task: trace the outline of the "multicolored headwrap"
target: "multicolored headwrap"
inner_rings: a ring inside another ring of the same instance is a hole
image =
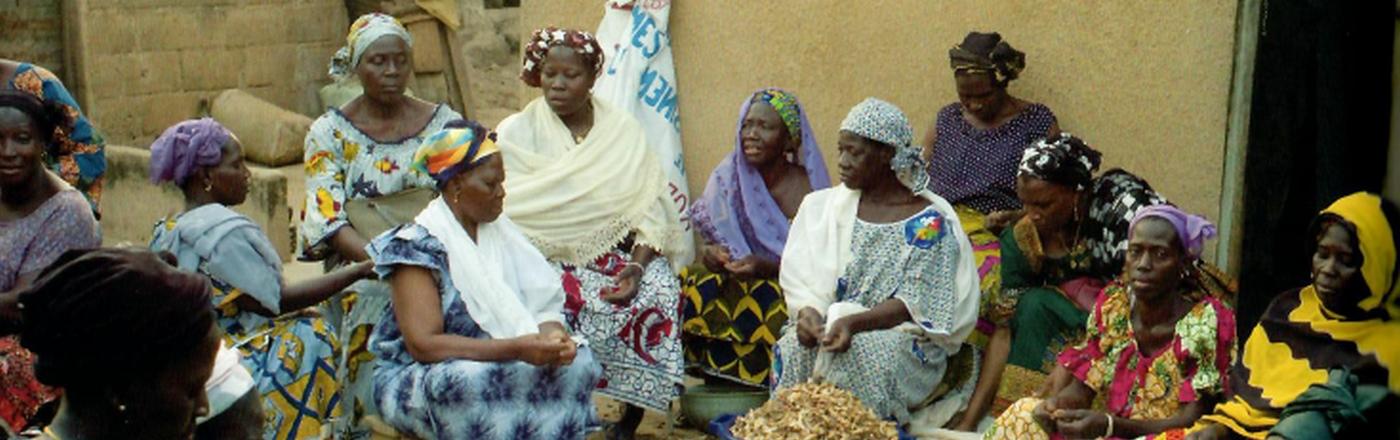
[[[412,167],[422,173],[431,176],[436,182],[439,189],[443,188],[452,178],[483,163],[489,156],[499,151],[495,141],[496,135],[475,122],[468,121],[463,128],[446,128],[429,136],[415,153]]]
[[[413,43],[411,36],[405,27],[396,19],[391,16],[379,13],[370,13],[360,17],[350,26],[346,45],[338,50],[330,63],[329,74],[332,78],[338,81],[344,81],[353,76],[353,71],[358,65],[363,54],[369,45],[381,37],[390,35],[398,37],[411,47]]]
[[[604,60],[604,56],[602,48],[595,37],[588,32],[576,30],[549,27],[533,31],[530,42],[524,48],[523,65],[520,77],[525,84],[537,88],[541,86],[540,71],[543,59],[551,48],[557,46],[563,46],[571,48],[583,59],[585,66],[592,66],[595,77],[601,74]]]
[[[949,49],[950,65],[955,72],[982,72],[991,73],[997,85],[1002,86],[1017,78],[1025,66],[1025,54],[1011,47],[998,33],[984,33],[972,32],[967,35],[962,43]]]
[[[234,137],[231,132],[213,119],[205,118],[184,121],[166,129],[153,143],[150,149],[151,159],[149,166],[150,181],[156,184],[167,181],[183,186],[190,175],[199,167],[217,165],[222,159],[222,146]]]
[[[890,103],[870,96],[852,109],[843,121],[840,129],[895,148],[897,154],[890,160],[890,165],[901,183],[915,193],[920,193],[927,188],[929,177],[926,171],[926,165],[921,155],[921,149],[913,145],[913,128],[905,114],[896,106]]]
[[[1093,180],[1093,176],[1101,162],[1101,154],[1078,138],[1068,133],[1062,133],[1053,137],[1036,140],[1032,145],[1025,150],[1019,168],[1019,175],[1032,177],[1058,184],[1070,186],[1080,191],[1087,189]]]
[[[802,110],[795,95],[778,88],[766,88],[755,93],[752,98],[753,102],[766,102],[777,112],[787,129],[791,139],[802,139]]]
[[[1188,213],[1168,204],[1160,204],[1146,207],[1139,210],[1130,222],[1129,231],[1133,231],[1139,222],[1147,218],[1158,218],[1168,221],[1174,228],[1183,248],[1192,260],[1200,259],[1204,248],[1204,242],[1217,236],[1217,230],[1214,224],[1203,217]]]

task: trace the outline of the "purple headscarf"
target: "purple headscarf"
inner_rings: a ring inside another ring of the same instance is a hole
[[[771,91],[784,96],[792,97],[792,103],[796,104],[795,96],[778,88],[760,89],[745,100],[741,106],[737,125],[734,150],[726,156],[711,174],[704,193],[692,206],[691,217],[694,224],[709,241],[724,246],[735,260],[754,255],[773,260],[779,260],[788,235],[789,222],[768,190],[757,170],[749,165],[743,154],[742,141],[742,125],[755,96],[762,96]],[[830,187],[829,175],[805,112],[797,105],[800,122],[801,144],[796,154],[798,162],[806,171],[813,191]]]
[[[1215,237],[1217,233],[1216,227],[1205,218],[1185,212],[1174,206],[1166,204],[1147,206],[1139,210],[1131,221],[1129,231],[1134,230],[1136,225],[1145,218],[1154,217],[1166,220],[1173,226],[1183,247],[1192,259],[1199,259],[1203,251],[1205,241]]]
[[[221,147],[233,136],[226,128],[211,118],[205,118],[183,121],[165,130],[162,135],[155,140],[151,147],[150,178],[152,183],[171,181],[178,185],[183,185],[189,176],[197,167],[217,165],[222,158]]]

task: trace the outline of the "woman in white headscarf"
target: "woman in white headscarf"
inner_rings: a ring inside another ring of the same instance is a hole
[[[588,340],[605,374],[598,391],[629,404],[614,434],[628,439],[642,418],[642,407],[666,413],[681,384],[682,362],[679,315],[680,288],[675,263],[668,258],[688,236],[682,236],[678,213],[672,208],[663,171],[647,143],[643,128],[630,114],[593,97],[590,90],[603,64],[602,51],[595,38],[585,32],[549,28],[536,31],[526,48],[522,80],[543,90],[543,95],[500,123],[498,133],[507,174],[505,212],[560,271],[566,292],[565,312],[576,333]]]
[[[351,25],[346,44],[331,62],[330,74],[340,82],[357,77],[364,93],[338,108],[331,108],[314,122],[305,140],[306,193],[298,237],[299,260],[325,261],[328,268],[369,260],[365,248],[371,238],[351,224],[344,208],[347,201],[378,198],[417,188],[432,188],[432,178],[410,167],[415,152],[426,137],[445,127],[447,123],[463,117],[443,104],[433,104],[405,95],[408,80],[413,77],[412,37],[396,19],[382,14],[365,14]],[[370,395],[371,369],[367,338],[389,304],[389,286],[381,281],[367,280],[356,283],[334,298],[325,307],[327,321],[334,327],[344,348],[337,370],[341,375],[343,413],[353,425],[376,412]],[[358,433],[368,435],[368,428],[357,428]]]
[[[869,98],[852,109],[843,122],[838,142],[841,185],[807,195],[793,223],[783,255],[780,280],[792,318],[779,341],[775,356],[775,388],[789,387],[818,376],[854,394],[878,415],[908,423],[912,412],[934,403],[938,419],[927,423],[941,425],[964,405],[972,389],[972,351],[963,344],[973,328],[978,308],[978,279],[971,247],[952,205],[926,189],[928,179],[918,148],[912,145],[912,128],[903,113],[891,103]]]

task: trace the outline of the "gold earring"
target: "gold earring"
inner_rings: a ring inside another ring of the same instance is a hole
[[[207,192],[211,192],[212,190],[212,181],[206,178],[206,182],[204,186],[204,190]]]

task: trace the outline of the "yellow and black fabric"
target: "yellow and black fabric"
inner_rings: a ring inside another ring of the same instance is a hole
[[[1278,422],[1282,411],[1311,387],[1328,383],[1331,370],[1345,369],[1356,376],[1360,384],[1386,385],[1392,393],[1400,394],[1400,335],[1400,304],[1396,300],[1399,292],[1395,219],[1388,219],[1382,209],[1380,198],[1372,194],[1358,193],[1340,199],[1321,213],[1338,219],[1354,234],[1362,259],[1360,274],[1370,294],[1357,306],[1365,316],[1346,316],[1327,309],[1313,285],[1287,292],[1275,298],[1245,342],[1242,355],[1232,372],[1229,383],[1234,395],[1201,420],[1206,423],[1217,423],[1246,438],[1263,439]]]
[[[684,296],[682,307],[685,355],[688,364],[698,367],[707,374],[760,386],[767,386],[772,360],[772,350],[788,317],[785,302],[777,279],[740,280],[726,274],[716,274],[699,265],[683,269],[681,273]]]

